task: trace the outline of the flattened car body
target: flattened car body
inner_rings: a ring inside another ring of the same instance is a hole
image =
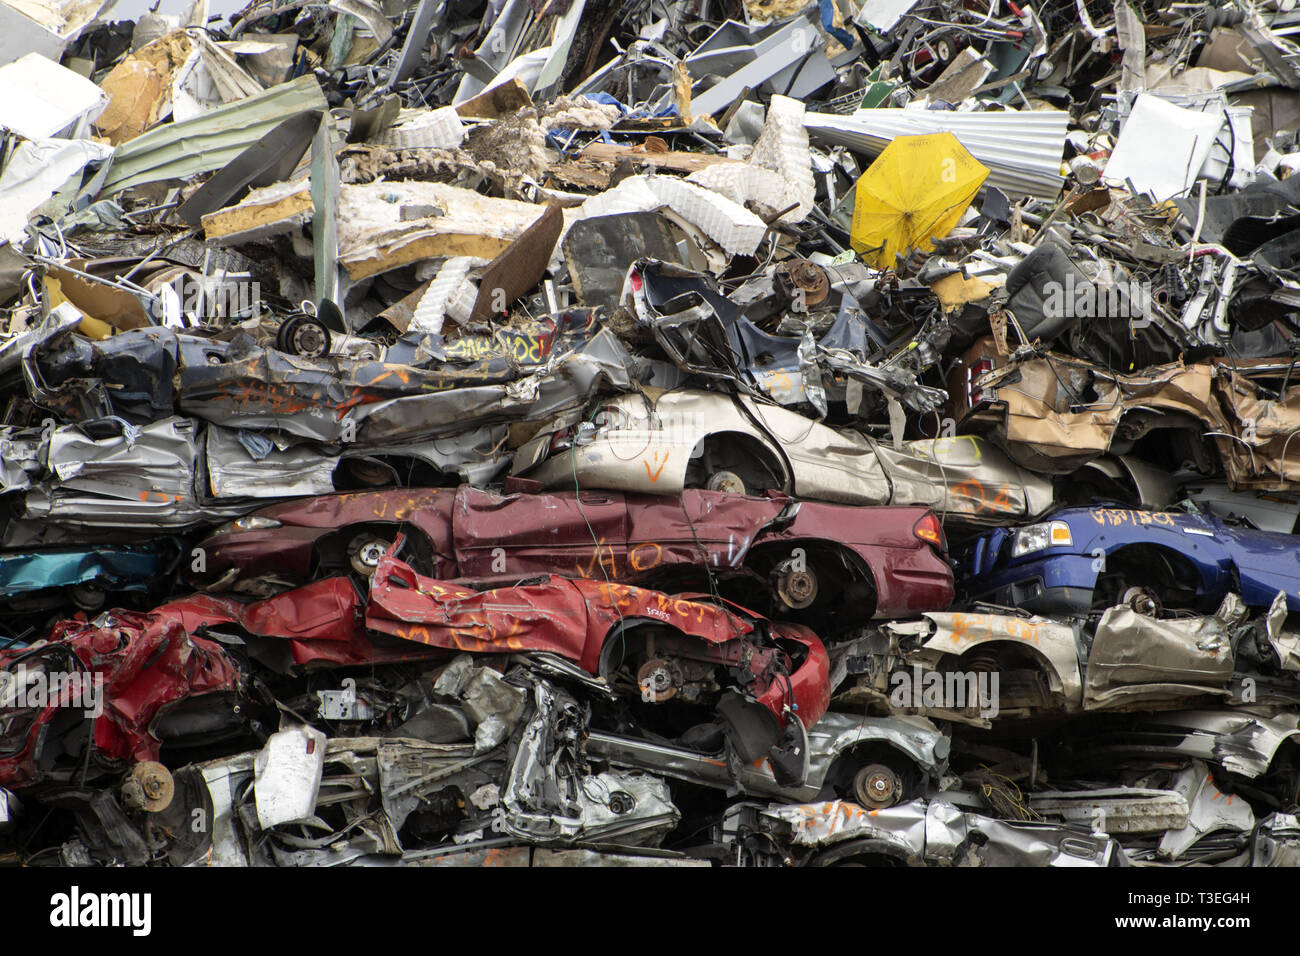
[[[1094,606],[1094,593],[1109,573],[1122,576],[1123,586],[1168,584],[1189,592],[1185,600],[1209,612],[1232,590],[1238,590],[1247,607],[1268,607],[1280,590],[1286,593],[1288,608],[1300,611],[1300,536],[1233,526],[1213,516],[1099,507],[1067,509],[1052,514],[1050,523],[1019,530],[1003,528],[984,533],[968,544],[958,557],[960,586],[970,598],[1047,614],[1085,614]],[[1168,562],[1169,582],[1154,578],[1161,560]],[[1165,603],[1173,603],[1166,590],[1156,587]],[[1135,555],[1131,563],[1121,560],[1125,554]]]
[[[538,574],[559,573],[576,578],[651,584],[659,580],[770,571],[801,548],[805,564],[821,559],[844,566],[842,577],[869,585],[855,599],[873,604],[865,610],[881,618],[946,607],[952,596],[951,573],[936,537],[937,523],[920,536],[918,526],[931,513],[921,508],[850,508],[814,502],[795,502],[782,496],[745,497],[688,488],[678,497],[600,491],[502,495],[465,487],[454,490],[431,489],[342,494],[264,508],[218,531],[200,544],[206,557],[203,574],[190,573],[191,582],[200,586],[220,579],[227,588],[239,580],[268,574],[295,583],[306,579],[332,545],[344,545],[350,528],[415,529],[429,544],[432,575],[443,580],[480,583],[512,583]],[[835,600],[833,581],[826,581],[823,601]]]
[[[943,516],[972,521],[1012,520],[1043,513],[1054,499],[1051,483],[1014,465],[1000,451],[972,436],[907,442],[898,450],[856,433],[832,429],[779,406],[760,403],[748,397],[684,390],[663,393],[652,402],[641,396],[622,396],[600,404],[584,421],[555,422],[517,452],[513,471],[553,488],[576,483],[584,487],[672,494],[690,485],[704,487],[726,475],[728,490],[780,490],[801,498],[856,505],[912,505],[929,507]]]
[[[371,630],[432,647],[475,653],[549,652],[581,665],[587,672],[601,676],[603,652],[638,628],[661,628],[665,632],[652,640],[665,657],[680,653],[692,659],[735,667],[743,664],[739,685],[782,726],[794,714],[807,727],[821,717],[829,705],[828,658],[820,639],[800,625],[767,622],[736,607],[735,611],[683,595],[676,597],[624,585],[549,577],[538,583],[480,592],[424,577],[390,555],[383,556],[373,576],[364,622]],[[644,698],[662,700],[692,693],[691,681],[670,667],[655,669],[661,658],[647,660],[636,681]],[[797,652],[781,648],[783,642]]]

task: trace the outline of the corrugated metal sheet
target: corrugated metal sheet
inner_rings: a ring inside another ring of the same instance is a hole
[[[896,136],[951,131],[972,155],[991,170],[986,184],[996,186],[1014,200],[1026,195],[1052,200],[1059,195],[1063,182],[1060,169],[1069,113],[1057,110],[973,113],[890,109],[862,109],[849,116],[812,112],[805,114],[805,126],[814,139],[875,155]]]
[[[192,177],[224,166],[286,119],[308,110],[328,111],[329,106],[315,77],[307,75],[186,121],[160,125],[116,149],[110,166],[83,191],[82,197],[109,197],[135,185],[169,179]]]

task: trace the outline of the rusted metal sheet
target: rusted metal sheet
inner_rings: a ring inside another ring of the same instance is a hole
[[[551,202],[540,216],[485,268],[480,279],[478,295],[470,316],[470,322],[482,320],[495,313],[505,312],[511,303],[533,288],[544,277],[563,227],[563,219],[560,205]]]

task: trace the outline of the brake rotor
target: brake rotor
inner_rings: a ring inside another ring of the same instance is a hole
[[[735,494],[746,494],[745,482],[736,473],[729,471],[719,471],[711,475],[707,483],[707,490]]]
[[[354,571],[363,576],[372,576],[383,554],[387,551],[392,544],[372,535],[364,535],[352,540],[348,547],[348,554],[351,565]]]
[[[347,465],[348,471],[355,480],[362,484],[372,487],[379,487],[384,486],[392,482],[393,478],[392,470],[381,463],[363,460],[350,460]]]
[[[1123,594],[1121,603],[1128,606],[1135,612],[1148,616],[1158,616],[1162,610],[1162,604],[1158,597],[1147,588],[1139,587],[1130,587]]]
[[[902,785],[898,775],[889,767],[879,764],[871,764],[860,769],[854,777],[853,786],[854,794],[862,805],[871,809],[883,809],[895,804],[901,795]]]
[[[318,358],[327,353],[330,346],[330,337],[328,329],[319,320],[306,316],[300,316],[289,320],[281,330],[280,338],[283,342],[283,350],[295,355],[307,358]]]
[[[135,765],[128,774],[122,785],[122,796],[124,804],[129,808],[154,813],[164,811],[171,803],[176,789],[172,776],[165,766],[155,761],[145,761]]]
[[[678,687],[671,667],[668,661],[661,659],[650,659],[637,672],[637,681],[643,701],[657,703],[667,701],[677,694]]]
[[[818,584],[815,576],[811,570],[785,570],[779,576],[777,582],[777,594],[784,605],[793,610],[805,609],[815,602],[818,592]]]

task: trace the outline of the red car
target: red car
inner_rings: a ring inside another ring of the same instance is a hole
[[[225,741],[248,733],[252,713],[268,704],[267,689],[279,699],[304,671],[444,659],[459,651],[506,654],[549,652],[604,678],[615,694],[630,695],[636,708],[694,718],[719,713],[748,761],[777,748],[807,760],[806,732],[829,708],[829,658],[819,638],[799,624],[774,624],[740,609],[620,585],[552,578],[536,583],[481,592],[420,576],[392,555],[381,555],[366,602],[348,578],[329,578],[253,603],[203,595],[172,602],[148,613],[115,610],[90,621],[81,616],[57,624],[49,640],[30,648],[0,652],[0,786],[17,789],[47,780],[65,780],[92,767],[99,774],[128,763],[157,760],[164,744]]]
[[[798,765],[791,778],[802,780],[808,769],[808,730],[828,711],[830,698],[829,657],[820,639],[806,627],[791,623],[773,623],[738,606],[704,595],[669,595],[632,586],[550,576],[538,581],[482,592],[417,574],[412,568],[386,553],[381,557],[372,579],[365,624],[370,630],[448,650],[476,653],[549,652],[577,663],[589,673],[602,677],[613,691],[652,706],[672,700],[700,706],[689,711],[699,717],[715,712],[721,715],[738,753],[748,762],[771,754],[775,762],[796,754]]]
[[[408,537],[407,559],[422,572],[442,580],[482,586],[517,582],[539,574],[636,584],[668,591],[721,589],[725,595],[778,616],[796,609],[823,634],[877,617],[902,617],[947,608],[953,599],[953,574],[945,559],[946,544],[937,516],[923,507],[857,507],[798,501],[776,493],[755,497],[688,489],[679,497],[596,491],[498,495],[466,486],[458,489],[398,490],[335,494],[266,507],[223,527],[203,541],[201,569],[189,572],[190,585],[209,590],[291,585],[349,568],[368,576],[399,530]]]
[[[245,731],[246,674],[225,644],[208,635],[208,628],[270,639],[281,645],[286,668],[298,670],[389,663],[446,656],[435,650],[410,643],[370,638],[363,629],[363,601],[349,579],[333,577],[253,604],[202,595],[167,603],[148,613],[115,609],[89,621],[82,615],[58,623],[47,640],[30,648],[0,651],[0,785],[14,788],[65,775],[69,766],[80,767],[93,718],[95,765],[156,760],[164,741],[197,732],[220,736]]]

